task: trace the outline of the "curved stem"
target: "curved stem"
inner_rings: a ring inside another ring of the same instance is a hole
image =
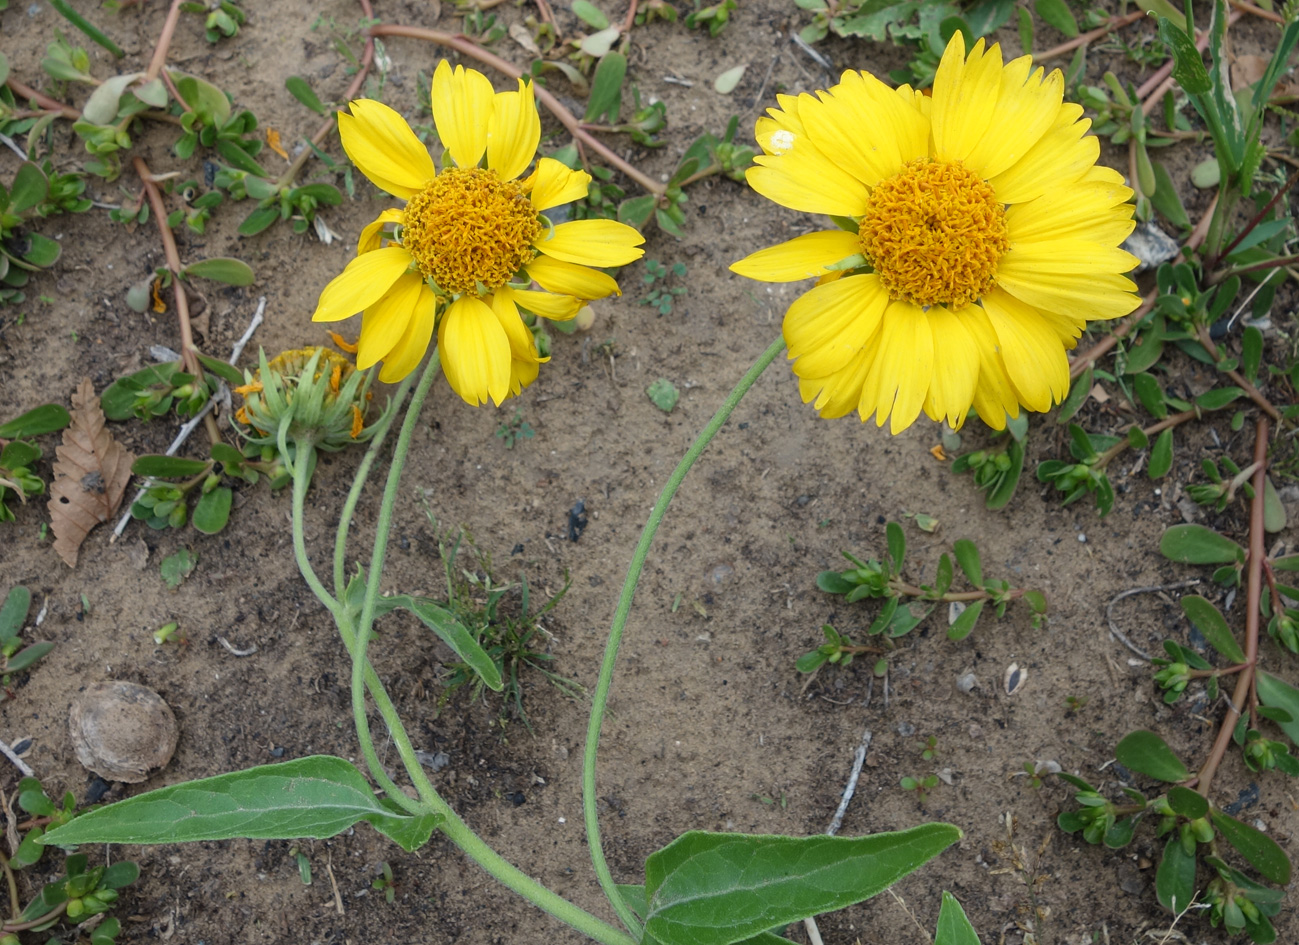
[[[177,24],[181,11],[182,0],[173,0],[167,15],[145,75],[145,83],[149,82],[158,77],[163,68],[167,52]]]
[[[381,420],[379,429],[375,433],[364,457],[355,474],[353,482],[341,512],[336,534],[333,567],[335,594],[342,600],[346,586],[346,543],[352,518],[371,469],[392,426],[392,421],[415,380],[413,372],[402,380],[394,396],[386,417]]]
[[[331,613],[337,622],[345,618],[343,605],[328,592],[314,570],[306,551],[303,519],[306,493],[309,485],[311,472],[314,468],[314,445],[300,442],[292,469],[293,492],[292,497],[292,537],[295,559],[301,573],[309,587],[320,601]]]
[[[648,518],[630,563],[611,626],[597,683],[594,690],[583,763],[583,809],[589,848],[597,878],[620,919],[635,938],[640,939],[643,933],[640,923],[618,893],[602,849],[596,798],[596,755],[618,652],[638,581],[654,537],[668,506],[685,476],[753,384],[785,347],[784,338],[779,336],[755,362],[735,387],[672,472]]]
[[[56,112],[65,118],[75,121],[82,118],[82,113],[77,109],[53,99],[9,76],[4,83],[19,97],[34,102],[46,110]]]
[[[16,919],[20,917],[22,912],[15,877],[8,857],[0,850],[0,865],[5,875],[9,895],[11,915]]]
[[[574,137],[656,198],[664,196],[666,189],[664,185],[635,168],[583,128],[581,123],[547,88],[534,84],[535,98],[546,106]],[[456,50],[512,78],[521,78],[526,73],[514,64],[482,48],[465,36],[422,27],[388,24],[378,24],[367,31],[370,36],[402,36],[430,41]]]

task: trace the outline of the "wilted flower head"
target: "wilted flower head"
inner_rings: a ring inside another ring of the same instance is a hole
[[[235,412],[235,419],[249,428],[242,431],[247,440],[261,445],[282,446],[289,442],[309,442],[319,449],[337,451],[350,444],[370,440],[378,421],[367,424],[366,418],[372,394],[369,389],[371,375],[357,370],[347,358],[326,348],[310,346],[284,351],[268,362],[263,351],[259,351],[259,369],[254,372],[245,371],[246,384],[234,389],[246,402]]]
[[[764,152],[746,175],[754,190],[784,207],[831,216],[837,228],[807,234],[752,254],[730,268],[743,276],[770,282],[818,280],[785,314],[783,330],[803,398],[829,418],[856,411],[897,433],[911,425],[921,412],[959,428],[972,405],[985,422],[999,429],[1023,407],[1043,412],[1065,397],[1070,382],[1066,349],[1073,348],[1087,321],[1117,318],[1137,308],[1135,285],[1124,275],[1137,261],[1118,246],[1133,229],[1131,194],[1118,172],[1096,165],[1100,147],[1080,106],[1063,102],[1064,79],[1058,70],[1046,75],[1025,56],[1003,65],[1000,49],[978,40],[967,59],[961,32],[956,32],[943,55],[930,97],[905,85],[893,90],[867,72],[844,72],[840,84],[814,95],[778,96],[779,106],[757,121],[756,137]]]

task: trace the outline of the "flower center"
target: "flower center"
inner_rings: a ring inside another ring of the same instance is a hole
[[[495,170],[476,168],[449,168],[439,174],[407,202],[401,240],[423,274],[446,292],[456,294],[477,293],[479,284],[490,290],[498,288],[536,257],[532,244],[544,229],[519,181],[503,181]]]
[[[992,186],[959,163],[932,162],[922,159],[909,163],[902,172],[875,185],[858,228],[860,246],[891,296],[923,307],[940,304],[957,309],[977,299],[992,287],[998,262],[1009,247],[1004,208],[997,200]]]

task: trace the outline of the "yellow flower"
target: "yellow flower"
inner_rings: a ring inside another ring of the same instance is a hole
[[[349,158],[375,185],[406,202],[404,209],[387,209],[361,231],[356,258],[323,289],[313,321],[334,322],[363,312],[357,361],[361,370],[383,360],[380,379],[391,383],[408,375],[422,359],[436,329],[443,370],[453,389],[469,404],[500,403],[535,380],[542,359],[521,312],[554,320],[572,319],[585,302],[619,293],[615,280],[597,269],[624,265],[641,257],[643,239],[634,228],[609,220],[582,220],[551,225],[543,212],[586,196],[590,176],[542,156],[530,176],[522,177],[535,157],[541,130],[532,87],[521,80],[517,91],[495,93],[486,76],[443,61],[433,75],[431,94],[432,115],[445,152],[441,171],[398,112],[374,100],[351,101],[351,114],[339,114],[339,134]]]
[[[1138,305],[1134,284],[1124,276],[1137,261],[1118,246],[1133,229],[1131,191],[1116,171],[1095,165],[1100,147],[1078,105],[1062,102],[1064,80],[1058,70],[1044,77],[1027,56],[1003,65],[1000,49],[977,41],[967,60],[962,35],[955,33],[938,67],[931,98],[905,85],[892,90],[867,72],[845,72],[839,84],[816,95],[778,96],[779,106],[757,121],[756,137],[764,152],[746,175],[754,191],[789,209],[830,215],[839,228],[810,233],[757,252],[731,266],[734,272],[766,282],[790,282],[816,276],[818,284],[790,305],[782,327],[802,397],[828,418],[856,411],[897,433],[915,422],[920,412],[959,428],[972,405],[986,423],[1000,430],[1022,407],[1044,412],[1068,393],[1069,369],[1065,349],[1073,348],[1087,321],[1120,318]]]

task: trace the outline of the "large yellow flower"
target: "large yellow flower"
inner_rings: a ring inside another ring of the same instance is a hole
[[[782,327],[802,397],[828,418],[855,410],[897,433],[911,425],[921,412],[959,428],[972,405],[987,424],[1000,429],[1021,407],[1044,412],[1066,395],[1070,379],[1067,356],[1088,320],[1112,319],[1130,313],[1139,303],[1127,273],[1137,260],[1118,246],[1133,229],[1131,195],[1118,172],[1095,165],[1100,149],[1080,106],[1063,102],[1062,74],[1033,71],[1030,56],[1003,65],[999,47],[977,42],[967,60],[961,33],[954,34],[938,67],[931,98],[905,85],[893,90],[866,72],[848,72],[828,92],[779,97],[779,106],[757,121],[756,137],[764,151],[746,177],[754,190],[784,207],[833,217],[838,229],[813,232],[753,254],[730,267],[743,276],[775,283],[818,277],[818,283],[789,307]]]
[[[341,141],[351,161],[378,187],[407,202],[404,208],[385,210],[361,232],[355,259],[323,289],[313,321],[333,322],[363,313],[356,363],[361,370],[383,360],[380,379],[391,383],[405,377],[420,363],[436,328],[443,370],[453,389],[469,404],[499,403],[535,380],[540,361],[534,339],[520,312],[555,320],[571,319],[585,302],[619,293],[615,279],[593,267],[619,267],[642,257],[642,237],[634,228],[609,220],[582,220],[551,225],[542,212],[586,196],[590,176],[542,156],[530,176],[520,177],[533,162],[541,133],[532,87],[520,80],[518,91],[495,93],[486,76],[443,61],[433,74],[431,99],[434,122],[445,149],[441,171],[399,113],[377,101],[357,100],[338,118]]]

